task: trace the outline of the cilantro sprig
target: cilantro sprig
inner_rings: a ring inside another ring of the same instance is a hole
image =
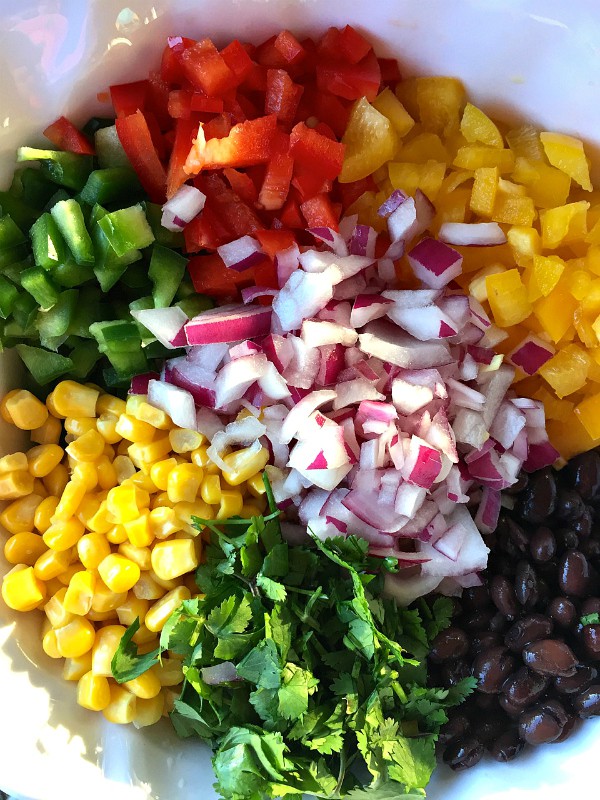
[[[359,537],[308,540],[306,545],[289,545],[282,537],[279,515],[267,479],[265,483],[271,513],[248,520],[234,518],[222,523],[194,518],[195,527],[212,531],[204,564],[197,569],[196,579],[201,595],[184,602],[165,624],[157,651],[139,656],[133,638],[136,622],[124,636],[111,666],[118,682],[127,681],[149,669],[167,649],[183,656],[184,685],[170,718],[181,737],[196,736],[212,745],[217,789],[226,800],[262,800],[283,796],[297,800],[305,793],[324,798],[355,800],[413,800],[422,796],[435,764],[434,745],[441,725],[447,720],[446,709],[461,702],[474,686],[471,678],[449,689],[428,687],[424,658],[435,635],[449,623],[449,604],[443,599],[408,610],[381,596],[382,572],[393,565],[367,555],[368,543]],[[213,676],[221,674],[226,680],[216,684]]]

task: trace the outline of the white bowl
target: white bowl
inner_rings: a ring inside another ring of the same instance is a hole
[[[127,8],[117,0],[0,0],[0,183],[9,182],[17,144],[42,142],[41,129],[62,113],[79,122],[106,108],[95,97],[111,83],[140,79],[157,64],[166,35],[212,36],[222,43],[234,37],[258,41],[286,27],[302,34],[317,34],[329,25],[355,24],[370,35],[380,54],[397,56],[405,74],[443,74],[461,77],[474,101],[503,118],[532,120],[538,126],[583,136],[598,168],[600,136],[600,17],[595,0],[373,0],[131,0]],[[101,715],[83,710],[75,704],[75,686],[61,681],[59,665],[44,655],[39,642],[40,616],[13,614],[0,603],[0,788],[32,800],[79,800],[111,797],[115,800],[210,800],[215,797],[209,751],[197,743],[177,740],[166,723],[141,731],[108,725]],[[428,793],[429,800],[500,800],[509,792],[512,800],[562,800],[566,796],[587,800],[598,795],[594,757],[600,737],[600,720],[593,720],[564,744],[539,748],[509,766],[485,761],[474,770],[455,775],[440,767]],[[0,393],[18,383],[19,371],[14,359],[4,356],[0,364]],[[19,440],[1,424],[0,441],[5,452],[17,446]],[[0,574],[7,567],[0,558]]]

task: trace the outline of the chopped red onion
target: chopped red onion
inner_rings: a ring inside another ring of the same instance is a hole
[[[438,235],[440,240],[449,244],[459,246],[491,246],[504,244],[507,240],[503,230],[496,222],[470,223],[444,222],[441,226]]]
[[[218,343],[226,343],[263,336],[270,332],[271,320],[271,308],[259,306],[227,305],[205,311],[188,322],[185,327],[187,339],[190,345],[198,345]]]
[[[423,239],[409,252],[407,257],[415,275],[427,286],[434,288],[442,288],[461,273],[462,267],[462,256],[444,243],[429,237]]]
[[[184,340],[177,344],[173,344],[177,339],[183,327],[188,321],[187,315],[177,306],[172,307],[137,310],[132,310],[131,314],[133,318],[152,333],[160,343],[170,350],[188,343]]]
[[[550,344],[542,340],[537,336],[530,334],[524,339],[509,353],[507,357],[510,362],[517,367],[521,368],[527,375],[534,375],[555,353],[555,348]]]
[[[177,232],[181,231],[185,226],[189,222],[203,210],[206,200],[206,196],[195,187],[184,183],[177,191],[170,200],[163,205],[162,210],[161,225],[169,230]]]
[[[244,304],[249,303],[259,297],[265,297],[267,296],[276,297],[279,290],[261,286],[254,286],[250,287],[246,287],[241,290],[241,294]]]
[[[189,392],[171,384],[151,379],[148,385],[148,402],[167,413],[174,423],[183,428],[196,429],[196,412],[194,399]]]
[[[146,395],[148,391],[149,380],[160,380],[160,375],[155,372],[149,372],[132,377],[130,387],[128,394],[137,395]]]
[[[218,247],[217,251],[221,257],[226,266],[238,272],[244,271],[260,263],[264,260],[265,256],[258,241],[248,234],[244,236]]]

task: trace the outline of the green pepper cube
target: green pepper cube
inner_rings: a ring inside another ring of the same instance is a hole
[[[110,244],[118,256],[123,256],[132,249],[142,249],[153,243],[155,237],[140,204],[105,214],[97,223],[107,238]]]
[[[20,198],[23,202],[37,209],[42,210],[56,191],[56,184],[51,181],[38,169],[31,167],[27,167],[14,174],[19,177],[21,187]]]
[[[176,248],[183,248],[185,242],[183,232],[171,231],[161,225],[162,214],[162,206],[152,203],[148,201],[144,201],[143,205],[147,219],[151,227],[155,237],[156,242],[167,247]]]
[[[49,383],[59,377],[68,373],[72,370],[73,364],[72,360],[65,356],[40,348],[22,344],[17,344],[16,349],[25,366],[36,382],[41,385]]]
[[[97,346],[96,342],[89,340],[82,340],[75,345],[69,356],[73,364],[72,373],[73,377],[82,380],[88,376],[101,356]]]
[[[63,336],[68,331],[76,309],[79,292],[75,289],[70,289],[61,293],[57,302],[51,309],[45,312],[40,312],[36,321],[36,325],[41,337],[47,338]]]
[[[0,191],[0,205],[4,213],[9,215],[21,229],[28,230],[35,221],[39,215],[39,209],[33,208],[20,198],[15,196],[9,191]]]
[[[26,242],[27,238],[9,214],[0,217],[0,250],[4,251],[12,249]]]
[[[96,339],[102,352],[125,353],[131,352],[141,348],[141,339],[136,323],[132,320],[115,320],[94,323],[90,327],[90,332]]]
[[[184,256],[158,244],[154,244],[148,272],[150,278],[153,284],[152,294],[156,308],[167,307],[171,305],[180,284],[184,276],[188,261]]]
[[[136,174],[131,167],[113,167],[91,171],[87,181],[80,194],[81,199],[91,205],[98,203],[113,203],[140,194],[142,189]]]
[[[65,262],[56,266],[52,272],[52,277],[55,282],[62,287],[69,288],[74,288],[94,279],[94,271],[92,267],[77,264],[74,259],[68,258]]]
[[[99,164],[101,168],[122,167],[131,167],[131,164],[120,141],[115,124],[98,129],[94,134],[95,148]]]
[[[81,190],[85,184],[89,175],[93,168],[93,157],[88,155],[82,155],[69,152],[40,149],[28,147],[20,147],[17,152],[17,158],[18,162],[29,161],[39,161],[42,173],[55,183],[77,191]]]
[[[25,270],[21,273],[21,284],[24,289],[31,294],[43,311],[50,309],[55,305],[59,298],[60,292],[58,288],[41,267],[36,266]]]
[[[191,319],[204,311],[214,308],[215,304],[211,297],[204,295],[193,295],[185,298],[175,303],[175,305],[182,309],[187,316]]]
[[[12,283],[2,276],[0,276],[0,317],[6,320],[12,312],[19,293],[16,287]]]
[[[17,298],[14,304],[12,313],[15,323],[23,330],[31,330],[35,331],[34,323],[38,313],[38,305],[34,298],[29,293],[23,292]]]
[[[47,212],[40,216],[31,228],[30,232],[33,254],[36,265],[50,271],[59,264],[64,263],[68,256],[68,248],[53,217]]]
[[[75,199],[70,198],[56,203],[51,210],[51,215],[68,246],[77,264],[91,267],[94,263],[94,250],[92,241],[86,227],[81,206]]]

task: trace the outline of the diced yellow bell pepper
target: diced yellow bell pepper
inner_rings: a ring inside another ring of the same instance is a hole
[[[548,257],[539,255],[535,255],[533,259],[533,270],[535,277],[536,283],[543,297],[547,297],[557,285],[564,271],[565,267],[564,261],[560,257],[553,255]]]
[[[469,143],[477,142],[497,148],[503,148],[504,144],[501,134],[494,122],[482,111],[467,101],[460,124],[460,129],[462,134]]]
[[[568,175],[586,191],[592,191],[592,186],[590,180],[588,163],[581,140],[564,134],[549,132],[540,132],[540,139],[547,157],[550,163]]]
[[[430,200],[435,201],[445,175],[446,164],[431,160],[423,164],[399,162],[390,162],[388,166],[390,180],[394,189],[400,189],[413,196],[418,188],[422,190]]]
[[[600,438],[595,439],[590,436],[578,417],[573,414],[568,424],[561,421],[552,420],[548,420],[547,425],[547,430],[550,440],[560,453],[563,459],[567,460],[578,454],[592,449],[600,445]]]
[[[373,100],[373,107],[386,117],[390,121],[399,137],[405,136],[413,128],[415,121],[407,111],[399,100],[388,86]]]
[[[576,406],[574,412],[592,439],[600,439],[600,392],[588,396]]]
[[[590,204],[586,201],[580,201],[553,208],[540,211],[540,220],[543,248],[552,249],[564,244],[583,241],[587,233],[587,214]]]
[[[531,312],[531,305],[527,296],[527,290],[517,269],[512,269],[504,272],[491,275],[486,278],[486,288],[488,299],[496,324],[500,327],[508,327],[518,323],[527,318]]]
[[[428,161],[448,162],[448,152],[442,141],[438,135],[430,132],[423,132],[402,143],[398,150],[395,160],[399,161],[415,163],[425,163]]]
[[[497,167],[500,173],[507,173],[513,170],[515,161],[513,152],[508,149],[502,149],[494,148],[483,145],[467,145],[460,148],[453,162],[454,166],[465,169],[474,170],[486,167]]]
[[[535,255],[540,253],[541,249],[541,239],[537,230],[532,227],[517,225],[512,225],[507,232],[507,240],[518,266],[524,267],[531,264]]]
[[[573,323],[574,313],[578,305],[576,301],[568,291],[560,287],[556,287],[548,296],[536,302],[533,308],[534,314],[544,329],[555,343],[559,342]]]
[[[590,365],[590,356],[578,346],[571,344],[561,349],[539,369],[539,373],[550,385],[560,399],[579,390],[585,385]]]
[[[421,122],[426,130],[446,136],[458,131],[460,116],[465,104],[465,91],[461,82],[453,77],[420,77],[416,79],[416,98]]]
[[[498,191],[492,215],[491,216],[492,220],[497,222],[528,227],[532,226],[536,214],[534,204],[530,197],[524,196]]]
[[[540,161],[532,161],[521,157],[516,159],[515,167],[512,176],[515,181],[526,186],[530,196],[537,208],[552,208],[566,204],[570,189],[570,177],[563,172]]]
[[[393,158],[397,143],[397,136],[390,120],[370,104],[365,98],[361,98],[353,105],[347,127],[342,139],[346,149],[343,166],[339,178],[340,182],[345,183],[352,182],[366,177],[388,161]]]
[[[490,167],[480,167],[475,169],[474,174],[474,180],[470,202],[470,207],[472,211],[483,216],[491,217],[494,209],[498,187],[499,171],[497,166]]]

